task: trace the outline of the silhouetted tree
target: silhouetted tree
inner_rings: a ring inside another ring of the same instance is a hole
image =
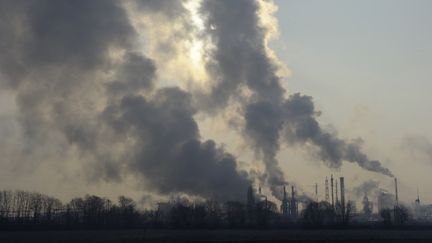
[[[192,220],[192,216],[193,212],[192,208],[188,205],[181,203],[176,203],[172,208],[170,212],[170,216],[169,218],[170,222],[170,226],[174,228],[187,228],[191,226]]]
[[[392,224],[392,210],[390,209],[383,209],[380,211],[380,215],[383,220],[384,225],[387,225],[388,226]]]
[[[401,205],[394,207],[394,219],[395,225],[403,225],[407,222],[409,218],[409,214],[408,210],[405,206]]]
[[[207,213],[205,205],[198,203],[197,202],[194,206],[193,211],[193,226],[196,228],[202,228],[207,227],[207,223],[206,221],[207,217]]]
[[[229,201],[224,204],[224,208],[226,216],[226,219],[229,227],[234,228],[242,227],[245,225],[246,215],[246,210],[245,205],[240,202],[233,201]]]
[[[265,200],[256,203],[256,214],[257,226],[262,227],[268,227],[271,221],[271,219],[275,218],[277,214],[277,207],[275,203]]]
[[[306,208],[302,213],[303,218],[303,222],[306,226],[311,227],[317,227],[329,225],[333,225],[335,222],[336,215],[335,211],[332,206],[327,202],[324,201],[320,202],[310,202]]]
[[[218,202],[210,200],[209,200],[204,203],[207,214],[206,218],[207,226],[208,227],[213,228],[220,227],[222,224],[222,210],[221,206]]]
[[[123,227],[132,227],[132,226],[137,224],[138,222],[139,215],[137,211],[136,210],[136,205],[134,201],[130,198],[124,197],[125,196],[120,196],[118,200],[118,214],[119,221],[118,223]],[[113,210],[117,209],[114,206],[112,210]]]

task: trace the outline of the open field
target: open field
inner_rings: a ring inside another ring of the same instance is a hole
[[[325,230],[225,230],[73,230],[69,231],[32,231],[0,232],[0,242],[270,242],[268,241],[277,242],[432,242],[432,231],[428,230]]]

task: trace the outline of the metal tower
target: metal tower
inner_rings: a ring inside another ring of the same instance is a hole
[[[289,212],[288,205],[289,204],[285,186],[283,186],[283,198],[281,206],[282,215],[287,216]]]
[[[398,191],[397,178],[394,179],[395,185],[395,206],[397,207],[399,206],[398,201]]]
[[[334,208],[334,184],[333,175],[331,175],[331,203]]]
[[[330,202],[329,193],[329,186],[328,179],[326,176],[325,183],[325,200],[328,202]]]
[[[416,205],[420,205],[419,191],[418,187],[417,190],[417,199],[415,201]]]
[[[336,179],[335,181],[335,200],[336,198],[335,202],[336,200],[336,206],[339,202],[338,197],[338,184]]]

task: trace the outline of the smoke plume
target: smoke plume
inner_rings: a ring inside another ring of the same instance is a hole
[[[365,181],[365,182],[358,186],[353,189],[354,194],[359,198],[361,198],[365,195],[372,196],[370,195],[376,196],[376,194],[380,191],[379,184],[381,184],[377,181],[371,180],[367,181]]]
[[[285,139],[291,143],[311,143],[317,147],[319,158],[332,168],[337,168],[341,166],[342,161],[356,162],[359,166],[365,169],[391,176],[391,172],[382,166],[379,161],[369,159],[367,155],[362,152],[358,144],[345,141],[330,133],[323,130],[316,119],[319,114],[315,109],[311,97],[299,94],[294,94],[286,98],[286,92],[281,83],[281,77],[277,74],[278,66],[277,60],[269,54],[267,44],[269,33],[273,26],[266,25],[262,18],[264,1],[250,1],[246,0],[234,1],[227,0],[215,1],[204,1],[201,11],[206,20],[206,30],[209,34],[215,47],[207,64],[207,69],[212,79],[212,90],[207,104],[211,104],[210,110],[219,109],[226,106],[231,102],[240,102],[243,106],[243,116],[245,121],[244,134],[245,138],[256,151],[265,164],[267,180],[273,191],[274,195],[277,195],[277,188],[286,183],[276,157],[280,147],[280,138],[283,134]],[[242,96],[243,92],[249,94]]]
[[[280,195],[280,186],[288,184],[277,158],[281,143],[296,144],[313,144],[317,150],[316,154],[328,167],[337,168],[345,161],[356,163],[364,169],[392,176],[390,171],[361,151],[360,143],[345,140],[321,128],[317,120],[320,112],[315,109],[312,97],[299,94],[288,95],[282,84],[279,62],[266,45],[276,27],[271,19],[272,2],[247,0],[203,0],[197,11],[203,22],[202,30],[194,29],[189,23],[191,12],[183,5],[188,1],[163,1],[149,0],[124,2],[109,0],[75,1],[63,0],[50,0],[32,1],[17,0],[0,2],[0,86],[14,94],[19,111],[18,119],[24,134],[17,153],[26,155],[35,164],[51,161],[78,160],[89,181],[122,181],[126,175],[133,175],[150,190],[160,194],[183,193],[194,196],[224,200],[242,198],[248,186],[255,178],[238,167],[237,159],[214,141],[201,139],[199,125],[195,119],[197,114],[211,116],[237,104],[244,123],[240,133],[265,165],[264,178],[275,196]],[[205,91],[181,86],[179,80],[165,80],[184,67],[171,68],[175,62],[184,63],[184,49],[197,42],[199,37],[204,49],[201,53],[208,78]],[[139,30],[143,26],[152,30],[144,31],[146,36]]]
[[[26,132],[26,140],[31,142],[29,155],[42,148],[38,144],[48,143],[63,154],[78,150],[77,158],[86,162],[83,166],[90,180],[122,180],[123,174],[134,174],[154,191],[164,194],[181,193],[220,200],[239,199],[249,183],[248,175],[238,169],[236,159],[211,140],[201,141],[198,126],[194,119],[196,110],[191,103],[191,94],[178,88],[156,88],[157,68],[153,61],[136,50],[137,34],[129,19],[128,14],[119,1],[83,1],[42,1],[2,1],[0,9],[0,50],[3,54],[0,58],[0,70],[3,76],[2,85],[16,93],[22,127]],[[139,1],[140,7],[154,11],[163,11],[171,7],[156,1]]]

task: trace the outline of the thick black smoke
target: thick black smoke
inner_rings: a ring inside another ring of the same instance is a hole
[[[285,138],[292,143],[312,143],[318,148],[318,156],[331,168],[339,168],[343,160],[357,163],[364,169],[381,173],[391,176],[390,171],[382,166],[380,162],[371,160],[361,151],[359,145],[345,141],[322,129],[315,118],[319,113],[315,110],[311,97],[298,94],[291,95],[287,100],[285,96],[285,91],[281,84],[281,79],[276,73],[278,68],[266,50],[266,26],[260,22],[260,7],[258,1],[244,0],[235,1],[227,0],[214,1],[208,0],[203,2],[201,12],[206,20],[206,30],[215,46],[214,50],[210,54],[207,69],[213,80],[213,86],[207,109],[213,111],[227,106],[230,101],[237,101],[243,104],[245,124],[244,133],[246,139],[255,148],[265,164],[268,183],[276,196],[278,187],[286,183],[276,158],[280,145],[280,138],[283,132]],[[246,97],[241,97],[243,89],[249,91],[250,95]]]
[[[225,106],[230,99],[235,99],[240,90],[246,87],[250,89],[254,92],[254,100],[259,101],[265,101],[278,104],[282,101],[285,92],[280,83],[279,79],[276,75],[277,68],[272,61],[268,58],[265,48],[264,38],[267,30],[260,26],[258,13],[259,7],[256,1],[246,0],[231,1],[227,0],[220,1],[204,1],[201,10],[202,14],[206,19],[206,27],[216,47],[215,51],[210,54],[211,56],[210,60],[207,64],[207,68],[212,77],[214,86],[210,97],[211,101],[210,105],[218,107]]]
[[[283,99],[284,89],[280,86],[279,78],[275,75],[277,68],[267,56],[264,41],[266,30],[260,26],[258,12],[259,8],[256,1],[243,0],[237,1],[226,1],[204,1],[201,11],[206,20],[207,31],[210,35],[216,47],[206,67],[214,81],[213,88],[209,99],[210,109],[214,110],[226,106],[231,100],[242,99],[238,95],[242,89],[247,88],[253,91],[253,96],[244,107],[245,126],[244,133],[246,138],[252,140],[251,144],[257,149],[257,153],[265,163],[267,180],[275,196],[279,188],[275,187],[286,184],[283,173],[276,159],[276,155],[279,150],[279,135],[282,128],[282,120],[279,113],[280,109],[279,105]]]
[[[190,95],[176,88],[166,88],[157,91],[150,100],[140,96],[125,96],[118,105],[108,107],[104,115],[120,135],[131,136],[136,139],[130,160],[132,162],[130,166],[138,172],[143,173],[152,185],[158,188],[163,193],[181,192],[220,199],[239,199],[249,182],[246,178],[247,174],[239,174],[237,171],[235,158],[221,149],[211,140],[200,142],[198,127],[193,118],[194,110],[191,106]]]
[[[3,77],[0,84],[16,93],[21,123],[26,132],[26,138],[30,143],[31,153],[41,148],[37,144],[49,144],[65,154],[76,149],[80,160],[86,161],[84,168],[91,180],[121,180],[125,173],[134,173],[148,185],[150,190],[162,193],[181,193],[215,199],[239,199],[249,184],[246,173],[238,171],[236,159],[210,140],[201,142],[198,126],[193,117],[196,112],[190,101],[190,94],[177,88],[156,89],[157,68],[152,60],[135,51],[135,43],[138,37],[121,2],[108,0],[77,1],[59,0],[43,0],[39,1],[0,1],[0,72]],[[159,1],[137,1],[144,10],[165,12],[170,6]]]
[[[198,108],[191,104],[191,94],[176,87],[157,88],[157,72],[163,72],[164,68],[142,54],[137,44],[139,36],[124,5],[152,16],[163,15],[165,20],[178,21],[187,13],[181,1],[164,1],[148,0],[123,2],[111,0],[76,1],[64,0],[43,0],[37,1],[5,0],[0,2],[0,85],[15,94],[19,112],[19,120],[25,133],[24,152],[30,157],[35,153],[46,155],[57,153],[58,157],[74,155],[74,159],[85,161],[84,169],[92,180],[121,180],[125,173],[133,172],[156,191],[163,193],[180,192],[198,196],[222,199],[239,199],[249,183],[247,174],[238,170],[235,158],[210,140],[201,141],[199,129],[194,117],[198,109],[215,112],[234,102],[240,102],[245,124],[242,132],[265,164],[267,181],[275,195],[286,182],[276,157],[282,142],[316,144],[319,156],[329,167],[338,168],[344,160],[358,163],[362,168],[391,175],[378,161],[371,160],[361,151],[358,143],[343,140],[321,128],[316,119],[319,113],[314,107],[311,97],[294,93],[288,98],[277,73],[278,67],[268,54],[265,41],[268,30],[260,21],[258,1],[234,0],[203,1],[200,12],[205,19],[205,30],[214,46],[207,54],[207,70],[213,81],[210,94],[202,99]],[[167,55],[176,55],[169,43],[161,43],[157,49]],[[185,34],[178,31],[170,36],[169,41],[188,36],[188,26],[182,22]]]

